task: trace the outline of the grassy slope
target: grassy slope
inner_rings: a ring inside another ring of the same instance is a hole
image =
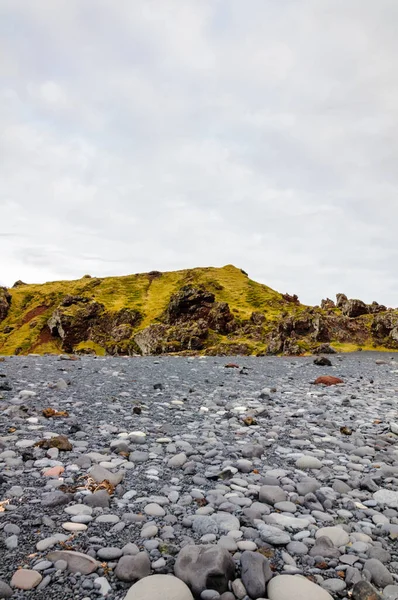
[[[263,312],[269,320],[275,320],[285,306],[281,294],[266,286],[250,280],[241,270],[231,265],[221,268],[201,268],[163,273],[161,277],[153,278],[143,274],[97,279],[82,279],[74,281],[63,281],[26,285],[11,289],[12,299],[11,308],[7,317],[0,325],[0,354],[13,354],[18,347],[23,353],[34,352],[61,352],[58,341],[39,336],[41,331],[62,298],[67,294],[87,296],[105,305],[106,309],[115,312],[125,307],[138,309],[145,317],[139,327],[141,329],[154,322],[164,311],[172,294],[186,284],[197,285],[202,284],[216,295],[216,301],[227,302],[237,318],[248,319],[253,311]],[[13,332],[6,334],[3,330],[8,327],[14,327]]]
[[[269,323],[280,318],[282,311],[297,314],[309,308],[303,305],[296,306],[285,301],[281,294],[264,285],[253,281],[239,269],[231,265],[221,268],[200,268],[162,273],[160,277],[153,277],[148,274],[140,274],[117,277],[98,278],[84,278],[73,281],[61,281],[38,284],[25,285],[9,290],[12,296],[11,308],[7,317],[0,325],[0,354],[14,354],[17,348],[19,353],[26,354],[30,352],[61,352],[60,342],[47,334],[43,333],[43,329],[54,310],[65,295],[81,295],[102,303],[108,311],[115,312],[125,308],[138,309],[144,318],[133,334],[157,321],[167,306],[171,295],[187,284],[195,286],[203,284],[207,290],[214,292],[217,301],[228,303],[233,314],[238,321],[248,319],[254,310],[263,313]],[[249,341],[244,338],[231,340],[213,333],[211,339],[215,346],[242,343],[248,344],[254,352],[263,351],[267,348],[264,343]],[[93,342],[84,342],[79,345],[79,349],[90,348],[103,355],[104,349]],[[340,351],[353,351],[358,349],[357,344],[341,343],[332,344]],[[362,345],[363,350],[384,350],[373,346],[370,334],[368,342]],[[4,332],[10,327],[14,329],[9,333]],[[73,313],[76,307],[72,306],[69,310]]]

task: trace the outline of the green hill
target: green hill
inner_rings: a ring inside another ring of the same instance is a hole
[[[339,295],[337,304],[324,300],[321,307],[310,307],[300,304],[297,297],[279,293],[250,279],[245,272],[231,265],[220,268],[198,268],[164,273],[154,272],[118,277],[94,278],[87,276],[75,281],[60,281],[41,284],[25,284],[19,281],[10,289],[0,288],[0,354],[95,352],[99,354],[149,354],[172,353],[242,354],[297,354],[328,349],[324,345],[330,344],[339,350],[363,349],[398,349],[398,312],[374,303],[370,305]]]

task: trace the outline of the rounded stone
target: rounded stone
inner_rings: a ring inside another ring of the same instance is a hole
[[[25,590],[29,590],[37,587],[42,580],[42,576],[37,571],[28,569],[18,569],[14,574],[11,580],[11,586],[20,589]]]
[[[152,575],[142,579],[133,585],[128,591],[124,600],[194,600],[188,586],[179,579],[170,575]]]
[[[325,590],[302,576],[288,575],[278,575],[271,580],[268,585],[267,592],[269,600],[299,600],[333,600],[332,596]]]
[[[108,561],[112,561],[118,559],[122,556],[123,552],[122,549],[115,547],[103,547],[105,548],[100,548],[97,552],[97,557],[103,560]]]
[[[86,531],[88,526],[82,523],[66,522],[62,524],[63,529],[67,531],[73,532]]]
[[[157,517],[162,517],[166,514],[164,510],[159,504],[155,503],[149,503],[149,504],[145,506],[144,511],[147,515]]]
[[[316,531],[315,538],[317,539],[321,537],[326,537],[330,539],[335,547],[344,546],[349,543],[349,536],[347,532],[343,528],[338,526],[328,527],[321,528]]]
[[[315,457],[305,455],[301,457],[296,461],[296,467],[300,469],[318,469],[322,468],[323,465],[321,461]]]

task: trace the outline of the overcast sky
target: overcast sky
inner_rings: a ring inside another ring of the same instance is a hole
[[[398,307],[398,1],[392,0],[0,0],[0,281],[8,286],[18,279],[30,282],[82,277],[85,273],[100,276],[233,263],[245,269],[251,277],[283,292],[297,293],[303,302],[315,303],[338,292]]]

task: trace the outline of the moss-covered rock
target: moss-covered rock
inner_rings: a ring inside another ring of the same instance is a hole
[[[8,291],[7,289],[8,288],[0,287],[0,322],[1,322],[7,317],[9,309],[10,309],[11,301],[11,295]]]

